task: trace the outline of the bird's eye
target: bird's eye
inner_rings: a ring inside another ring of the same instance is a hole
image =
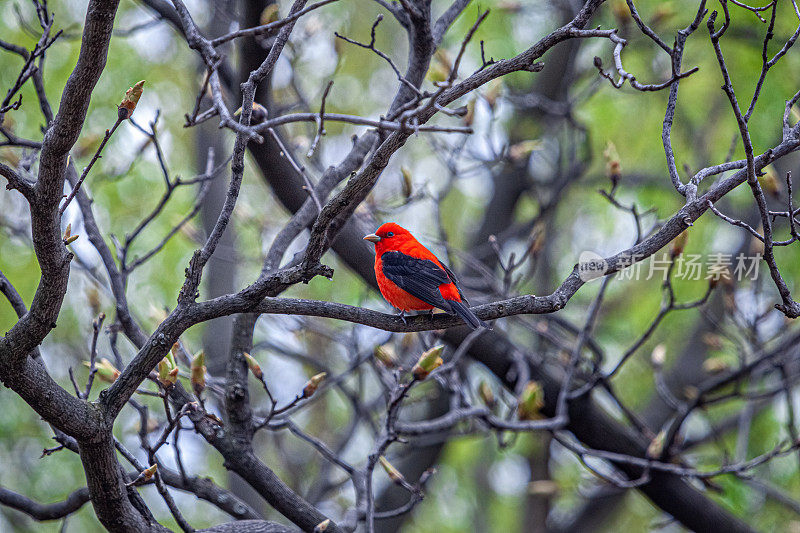
[[[388,232],[387,235],[387,237],[393,237],[394,235],[394,233],[392,232]]]

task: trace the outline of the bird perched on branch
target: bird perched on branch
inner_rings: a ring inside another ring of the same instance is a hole
[[[473,329],[481,327],[490,329],[488,325],[477,317],[469,308],[469,304],[462,292],[458,281],[452,271],[431,252],[414,238],[409,231],[394,223],[385,223],[373,234],[366,235],[364,239],[374,243],[376,252],[375,272],[380,292],[391,305],[400,310],[400,315],[405,323],[405,311],[431,311],[436,308],[460,317]]]

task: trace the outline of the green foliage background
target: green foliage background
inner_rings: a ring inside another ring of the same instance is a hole
[[[528,283],[520,291],[547,294],[569,273],[589,234],[597,249],[612,252],[627,246],[633,237],[630,221],[613,209],[596,191],[608,186],[602,152],[610,141],[616,146],[623,169],[621,198],[665,219],[683,204],[669,183],[660,136],[667,92],[641,93],[626,87],[618,91],[605,84],[577,108],[577,118],[589,129],[593,167],[578,186],[571,188],[557,216],[559,233],[548,236],[555,248],[549,268],[556,275],[543,286]],[[159,131],[172,175],[193,176],[196,172],[193,131],[183,128],[183,114],[191,110],[198,85],[197,57],[171,30],[160,24],[132,35],[113,38],[107,67],[93,95],[88,118],[74,155],[80,168],[87,163],[104,132],[115,121],[116,107],[125,89],[140,79],[148,80],[135,120],[145,126],[160,109]],[[495,491],[529,454],[541,455],[540,435],[522,435],[501,448],[496,438],[487,435],[453,439],[424,500],[408,524],[408,532],[467,532],[478,522],[495,532],[524,531],[525,484],[510,492]],[[310,15],[293,49],[298,78],[316,106],[326,79],[336,80],[327,104],[330,111],[375,117],[386,109],[395,80],[388,66],[370,52],[335,41],[333,31],[364,40],[380,6],[362,1],[342,0]],[[704,26],[689,41],[683,67],[698,66],[700,71],[683,81],[672,139],[679,168],[697,169],[725,160],[737,130]],[[78,457],[65,450],[40,459],[42,448],[53,446],[49,429],[12,391],[0,387],[0,484],[43,502],[56,501],[85,483]],[[110,235],[123,236],[155,205],[164,183],[153,154],[130,125],[122,125],[88,180],[99,223],[113,248]],[[509,57],[523,50],[558,23],[548,14],[548,2],[473,2],[449,32],[443,47],[455,55],[462,37],[484,8],[492,11],[473,41],[484,40],[488,56]],[[199,230],[194,223],[132,277],[128,293],[145,328],[154,328],[162,309],[172,307]],[[645,330],[662,301],[658,280],[613,283],[595,336],[611,355],[623,351]],[[67,367],[73,367],[80,383],[84,378],[92,316],[85,296],[92,284],[85,274],[73,271],[68,298],[53,332],[43,347],[51,372],[68,388]],[[248,169],[236,223],[242,285],[260,269],[260,254],[287,216],[253,169]],[[673,313],[618,377],[618,389],[630,406],[643,406],[655,390],[647,354],[659,343],[666,346],[667,366],[683,345],[699,311]],[[8,228],[26,224],[19,195],[0,192],[0,267],[29,304],[37,286],[38,267],[27,238]],[[793,49],[768,77],[750,126],[754,145],[759,153],[779,142],[784,101],[797,90],[800,57]],[[737,11],[723,46],[740,102],[749,102],[761,64],[761,39],[766,27],[748,12]],[[49,5],[64,36],[48,51],[45,71],[46,89],[54,108],[77,56],[85,2],[52,0]],[[381,208],[401,202],[399,167],[410,168],[416,185],[436,189],[445,173],[423,136],[412,139],[390,164],[370,201]],[[799,531],[799,518],[732,476],[717,479],[724,491],[711,497],[764,531]],[[604,7],[593,25],[618,28],[630,42],[623,53],[626,69],[644,83],[664,81],[669,67],[662,52],[636,32],[632,21],[614,18],[623,2],[617,0]],[[485,180],[460,179],[441,206],[449,241],[454,249],[464,249],[491,191]],[[384,308],[384,304],[332,256],[325,260],[336,268],[335,284],[321,278],[286,294]],[[593,478],[572,456],[562,451],[551,458],[558,493],[553,501],[558,512],[567,516]],[[667,41],[695,15],[695,2],[679,0],[668,2],[642,2],[641,11]],[[726,250],[741,234],[708,213],[690,231],[687,254]],[[776,403],[757,416],[748,447],[749,455],[761,454],[785,438],[785,405]],[[646,531],[665,518],[640,495],[632,491],[607,530]],[[33,10],[23,1],[0,2],[1,38],[32,49],[36,39],[21,21],[33,24]],[[192,207],[193,191],[183,190],[167,212],[145,233],[135,251],[141,253],[153,245]],[[785,457],[755,471],[791,496],[800,495],[797,457]],[[30,84],[23,91],[23,109],[6,115],[17,135],[38,140],[42,123]],[[318,422],[322,438],[332,436],[346,424],[346,403],[330,396],[309,414]],[[610,66],[612,49],[607,41],[584,42],[575,93],[591,85],[598,77],[591,64],[595,54]],[[337,162],[357,127],[330,123],[322,149],[325,162]],[[378,31],[378,45],[403,66],[406,47],[401,30],[388,16]],[[13,511],[0,508],[0,527],[22,532],[59,531],[60,523],[38,524]],[[502,101],[493,122],[501,144],[508,130],[518,127],[532,140],[543,134],[537,124],[519,124]],[[193,471],[226,483],[219,455],[197,443]],[[181,497],[195,528],[227,519],[208,504]],[[122,1],[117,21],[120,31],[146,21],[151,16],[134,1]],[[577,293],[562,315],[580,321],[598,286],[590,284]],[[794,286],[800,269],[797,247],[778,251],[778,261],[788,282]],[[96,531],[100,528],[88,504],[68,520],[67,532]],[[9,87],[22,63],[19,57],[3,52],[0,56],[0,91]],[[774,41],[781,44],[797,27],[790,6],[781,7]],[[699,468],[719,467],[720,449],[712,443],[690,454]],[[677,298],[686,301],[703,295],[707,281],[676,281]],[[407,222],[426,241],[436,240],[435,230],[400,210],[384,214]],[[141,490],[163,524],[175,525],[152,487]],[[290,481],[294,475],[274,450],[264,450],[265,459]],[[753,203],[749,191],[739,189],[721,205],[742,208]],[[0,300],[0,327],[4,332],[16,322],[9,304]],[[116,425],[121,439],[136,429],[136,418],[128,412]],[[505,80],[506,91],[528,87],[530,75],[517,74]],[[296,344],[311,346],[316,342],[300,330],[287,332]],[[201,328],[193,328],[183,339],[197,350],[201,346]],[[479,65],[479,48],[470,46],[464,72]],[[296,142],[309,141],[307,126],[288,128]],[[736,362],[735,344],[725,341],[719,355]],[[764,278],[763,310],[776,298],[769,282]],[[0,148],[0,159],[24,157],[22,150]],[[101,293],[103,311],[113,316],[111,296]],[[516,213],[520,220],[536,211],[532,201]],[[344,365],[334,352],[323,356],[333,365]],[[343,333],[351,330],[348,324],[328,324]],[[318,44],[316,51],[300,54],[312,41]],[[741,143],[735,143],[734,158],[743,157]],[[190,6],[202,22],[201,3]],[[433,12],[444,10],[446,3],[437,0]],[[314,457],[308,449],[301,449],[299,457]],[[708,412],[710,422],[725,412]],[[725,438],[730,450],[736,438]],[[231,146],[231,134],[221,133]]]

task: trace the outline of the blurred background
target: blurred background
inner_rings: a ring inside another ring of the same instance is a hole
[[[438,117],[437,124],[472,126],[473,135],[419,132],[392,159],[373,192],[356,213],[357,225],[371,232],[384,220],[401,223],[459,272],[473,305],[519,294],[549,295],[571,271],[583,251],[609,256],[632,245],[638,236],[632,206],[646,235],[685,203],[670,184],[661,137],[668,93],[616,89],[598,75],[593,59],[600,56],[607,71],[613,63],[611,42],[599,39],[564,42],[544,56],[541,74],[517,73],[486,85],[455,104],[468,107],[466,117]],[[682,531],[637,491],[617,489],[585,468],[575,455],[543,433],[498,433],[471,427],[393,448],[392,462],[412,480],[435,465],[423,502],[404,517],[378,522],[379,531],[437,532]],[[107,67],[93,95],[87,121],[72,155],[80,167],[87,164],[107,128],[114,124],[121,91],[143,78],[147,85],[131,124],[121,126],[87,180],[101,231],[114,246],[154,208],[166,185],[150,131],[154,131],[171,177],[191,178],[204,170],[209,146],[221,164],[235,139],[213,119],[195,128],[184,127],[204,77],[197,57],[177,31],[143,1],[122,1]],[[657,391],[651,356],[664,359],[663,385],[680,397],[707,375],[733,368],[798,327],[772,308],[779,298],[763,263],[755,278],[728,281],[701,306],[669,313],[612,379],[617,398],[657,431],[673,412]],[[325,110],[376,119],[387,111],[398,84],[391,67],[376,54],[338,39],[334,32],[366,43],[381,5],[363,0],[339,0],[301,19],[268,84],[257,98],[273,115],[318,111],[325,85],[333,79]],[[291,400],[315,371],[339,374],[381,345],[399,361],[413,360],[430,339],[423,335],[392,334],[343,322],[291,316],[262,316],[257,325],[254,351],[280,404]],[[700,70],[682,81],[671,138],[683,180],[704,167],[743,157],[742,146],[704,23],[687,43],[683,66]],[[794,381],[785,391],[754,402],[741,397],[694,412],[685,425],[685,460],[698,469],[714,469],[727,460],[748,460],[797,435],[793,412],[800,404]],[[487,60],[514,56],[575,15],[576,1],[493,0],[469,5],[444,38],[423,86],[445,79],[464,36],[482,11],[490,10],[461,63],[462,77],[482,66],[480,41]],[[55,447],[50,430],[12,391],[0,386],[0,485],[43,502],[57,501],[85,483],[78,455],[63,451],[41,458],[43,448]],[[290,215],[256,162],[250,161],[233,221],[204,278],[204,297],[240,289],[260,272],[263,254]],[[67,387],[69,367],[83,383],[93,318],[101,311],[112,317],[115,308],[99,257],[86,239],[78,239],[68,295],[56,327],[41,349],[52,375]],[[294,421],[355,464],[362,464],[372,445],[383,384],[366,364],[294,416]],[[151,332],[174,304],[189,258],[215,221],[228,181],[224,170],[192,219],[128,280],[129,303],[145,329]],[[798,454],[776,458],[750,472],[758,482],[734,476],[717,476],[708,495],[761,531],[800,532]],[[662,305],[664,274],[650,259],[637,277],[611,280],[592,338],[604,353],[603,370],[610,370],[651,326]],[[260,457],[290,485],[335,517],[353,504],[351,487],[309,446],[286,432],[261,432],[256,440]],[[558,314],[507,318],[495,325],[539,357],[558,358],[571,345],[601,284],[587,283]],[[39,278],[23,197],[0,192],[0,268],[29,303]],[[768,75],[749,124],[757,154],[780,143],[784,102],[797,91],[800,56],[792,49]],[[732,24],[722,43],[739,101],[748,104],[761,70],[762,45],[767,26],[750,11],[732,8]],[[669,57],[637,29],[623,0],[603,5],[590,25],[616,29],[629,42],[623,53],[625,68],[645,84],[669,79]],[[46,52],[45,90],[54,106],[76,59],[86,1],[51,0],[49,7],[63,36]],[[392,312],[384,300],[341,257],[330,252],[323,261],[335,268],[334,282],[320,277],[287,290],[286,296],[327,300]],[[342,159],[364,127],[326,121],[326,134],[311,157],[306,157],[317,129],[313,122],[281,126],[283,140],[314,176]],[[227,0],[189,0],[186,5],[209,37],[287,13],[289,4]],[[759,254],[759,244],[751,235],[708,212],[689,230],[683,257],[698,255],[705,269],[717,254]],[[230,486],[265,517],[281,518],[224,469],[219,455],[190,430],[180,439],[187,470]],[[223,376],[231,321],[218,320],[190,329],[182,339],[190,353],[205,350],[210,375]],[[132,247],[133,258],[155,247],[193,208],[199,190],[183,186]],[[696,1],[641,2],[641,15],[667,43],[696,16]],[[0,1],[0,39],[31,49],[38,39],[33,8],[23,0]],[[40,523],[0,506],[0,531],[101,531],[89,504],[65,521]],[[798,158],[790,155],[769,168],[763,183],[773,209],[787,209],[786,172],[796,170]],[[433,416],[447,407],[448,389],[426,382],[409,400],[408,417]],[[388,15],[376,30],[376,45],[403,68],[407,53],[406,32]],[[464,362],[463,381],[472,396],[486,383],[507,413],[515,399],[478,363]],[[759,226],[751,191],[742,186],[717,205],[726,215]],[[216,507],[176,491],[176,499],[195,528],[227,519]],[[5,116],[5,127],[24,138],[40,139],[42,120],[31,108]],[[677,302],[701,300],[710,286],[704,272],[700,277],[672,275]],[[252,65],[246,44],[223,48],[235,88]],[[775,22],[773,54],[797,28],[793,5],[781,2]],[[408,500],[378,471],[375,490],[378,508],[390,509]],[[778,264],[791,289],[800,270],[797,245],[777,250]],[[116,424],[117,438],[136,449],[139,414],[126,409]],[[0,52],[0,89],[10,85],[21,67],[20,57]],[[162,523],[176,525],[152,486],[140,490]],[[0,147],[0,159],[12,165],[36,165],[24,148]],[[6,331],[17,320],[6,300],[0,301],[0,330]],[[775,376],[753,376],[750,391],[770,390]],[[81,215],[73,202],[64,219],[80,235]],[[99,355],[112,360],[109,331],[100,336]],[[353,401],[375,412],[353,425]],[[120,336],[116,349],[126,362],[136,350]],[[266,406],[264,395],[253,385],[253,404]],[[619,406],[606,397],[604,406],[622,420]],[[306,243],[306,233],[285,256],[287,260]],[[23,102],[36,102],[30,84],[23,91]],[[368,248],[358,248],[357,260],[371,262]],[[618,177],[613,203],[598,190],[609,191]],[[776,229],[776,239],[789,238],[785,223]],[[160,399],[139,398],[157,410]],[[228,105],[234,111],[238,97],[231,92]],[[449,4],[434,0],[434,14]],[[522,263],[510,271],[511,254]],[[161,460],[174,461],[166,447]]]

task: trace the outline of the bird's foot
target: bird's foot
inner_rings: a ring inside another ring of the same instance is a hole
[[[405,312],[402,310],[400,310],[399,316],[405,325],[407,325],[407,321],[405,316]]]

